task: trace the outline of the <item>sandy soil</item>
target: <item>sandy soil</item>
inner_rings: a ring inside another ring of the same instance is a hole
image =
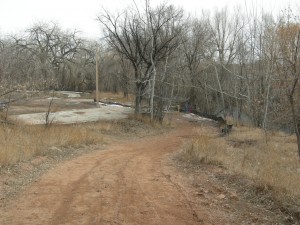
[[[180,149],[183,141],[193,138],[197,134],[197,125],[191,123],[179,116],[175,121],[175,129],[161,135],[154,135],[143,138],[111,139],[104,150],[91,152],[71,160],[61,163],[49,171],[25,190],[18,197],[13,199],[4,207],[0,208],[0,225],[36,225],[47,224],[51,225],[66,224],[90,225],[94,224],[113,225],[122,224],[126,225],[133,224],[182,225],[205,224],[277,224],[274,213],[255,206],[244,200],[233,190],[216,181],[214,174],[222,168],[203,168],[195,172],[177,164],[174,158],[176,154]]]

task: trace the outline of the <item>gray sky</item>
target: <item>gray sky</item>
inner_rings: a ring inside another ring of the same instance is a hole
[[[64,29],[78,30],[82,32],[82,36],[93,38],[99,37],[101,34],[101,30],[98,23],[95,19],[103,7],[108,9],[112,12],[120,11],[129,4],[131,4],[133,0],[57,0],[44,1],[42,0],[0,0],[0,34],[3,35],[20,32],[31,26],[38,21],[50,22],[51,21],[57,22]],[[216,7],[220,8],[226,6],[229,8],[233,8],[237,5],[245,6],[246,3],[250,7],[253,2],[260,8],[262,8],[266,11],[278,12],[280,10],[285,8],[290,5],[294,8],[298,8],[300,4],[299,0],[231,0],[169,0],[168,2],[177,6],[180,6],[193,15],[196,15],[204,9],[213,11]],[[154,5],[162,2],[162,0],[150,0]],[[140,2],[144,0],[136,0],[136,2]]]

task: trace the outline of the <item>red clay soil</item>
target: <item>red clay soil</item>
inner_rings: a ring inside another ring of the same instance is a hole
[[[249,224],[253,221],[259,222],[259,212],[251,218],[250,210],[245,218],[241,213],[234,214],[241,205],[229,205],[223,204],[226,198],[232,198],[235,203],[239,201],[237,196],[227,191],[222,187],[218,187],[211,178],[209,173],[198,173],[196,181],[194,176],[190,176],[179,170],[172,159],[172,155],[180,150],[183,140],[193,137],[196,133],[196,127],[189,123],[180,119],[177,123],[177,128],[165,134],[130,140],[122,140],[109,144],[106,150],[93,152],[62,163],[49,171],[29,187],[18,197],[10,202],[7,206],[0,209],[0,225],[56,225],[60,224],[79,225],[90,225],[94,224],[109,225],[128,224],[144,225],[183,225],[206,224]],[[195,181],[200,182],[195,185]]]

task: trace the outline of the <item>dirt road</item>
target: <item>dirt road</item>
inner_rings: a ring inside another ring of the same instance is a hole
[[[250,208],[249,204],[239,201],[239,197],[215,182],[212,175],[206,171],[198,172],[192,176],[175,166],[171,156],[180,149],[183,141],[193,137],[197,132],[197,127],[192,125],[183,119],[176,119],[176,128],[167,133],[161,135],[149,136],[145,138],[127,139],[112,141],[105,150],[93,152],[62,163],[49,171],[24,191],[17,199],[13,199],[6,207],[0,208],[0,225],[56,225],[60,224],[77,225],[115,225],[119,224],[126,225],[183,225],[206,224],[253,224],[273,224],[268,222],[267,214],[263,211],[256,207]]]
[[[171,179],[173,175],[166,164],[168,153],[179,150],[183,139],[193,135],[193,128],[185,124],[182,128],[162,135],[149,137],[132,141],[122,141],[108,146],[107,150],[94,152],[64,163],[51,170],[30,187],[16,200],[0,214],[0,225],[13,224],[28,224],[32,225],[49,224],[82,224],[173,224],[203,224],[203,216],[190,201],[188,195],[179,184],[174,183]]]

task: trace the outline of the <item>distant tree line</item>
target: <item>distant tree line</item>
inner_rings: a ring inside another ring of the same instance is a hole
[[[209,13],[204,12],[196,18],[186,15],[183,10],[166,3],[153,7],[146,0],[144,5],[133,5],[117,15],[104,10],[97,18],[103,29],[104,39],[97,41],[84,40],[75,32],[64,31],[55,23],[38,24],[24,31],[24,35],[0,38],[0,90],[18,86],[27,89],[49,89],[81,91],[95,89],[95,51],[100,48],[100,91],[123,92],[125,96],[129,94],[135,94],[135,113],[142,113],[142,106],[147,106],[152,119],[162,121],[167,110],[174,105],[186,105],[185,109],[212,115],[222,111],[223,115],[231,115],[238,120],[247,119],[254,125],[265,129],[282,128],[296,133],[300,153],[300,19],[289,8],[276,17],[250,9],[244,10],[240,8],[230,11],[225,8]]]

